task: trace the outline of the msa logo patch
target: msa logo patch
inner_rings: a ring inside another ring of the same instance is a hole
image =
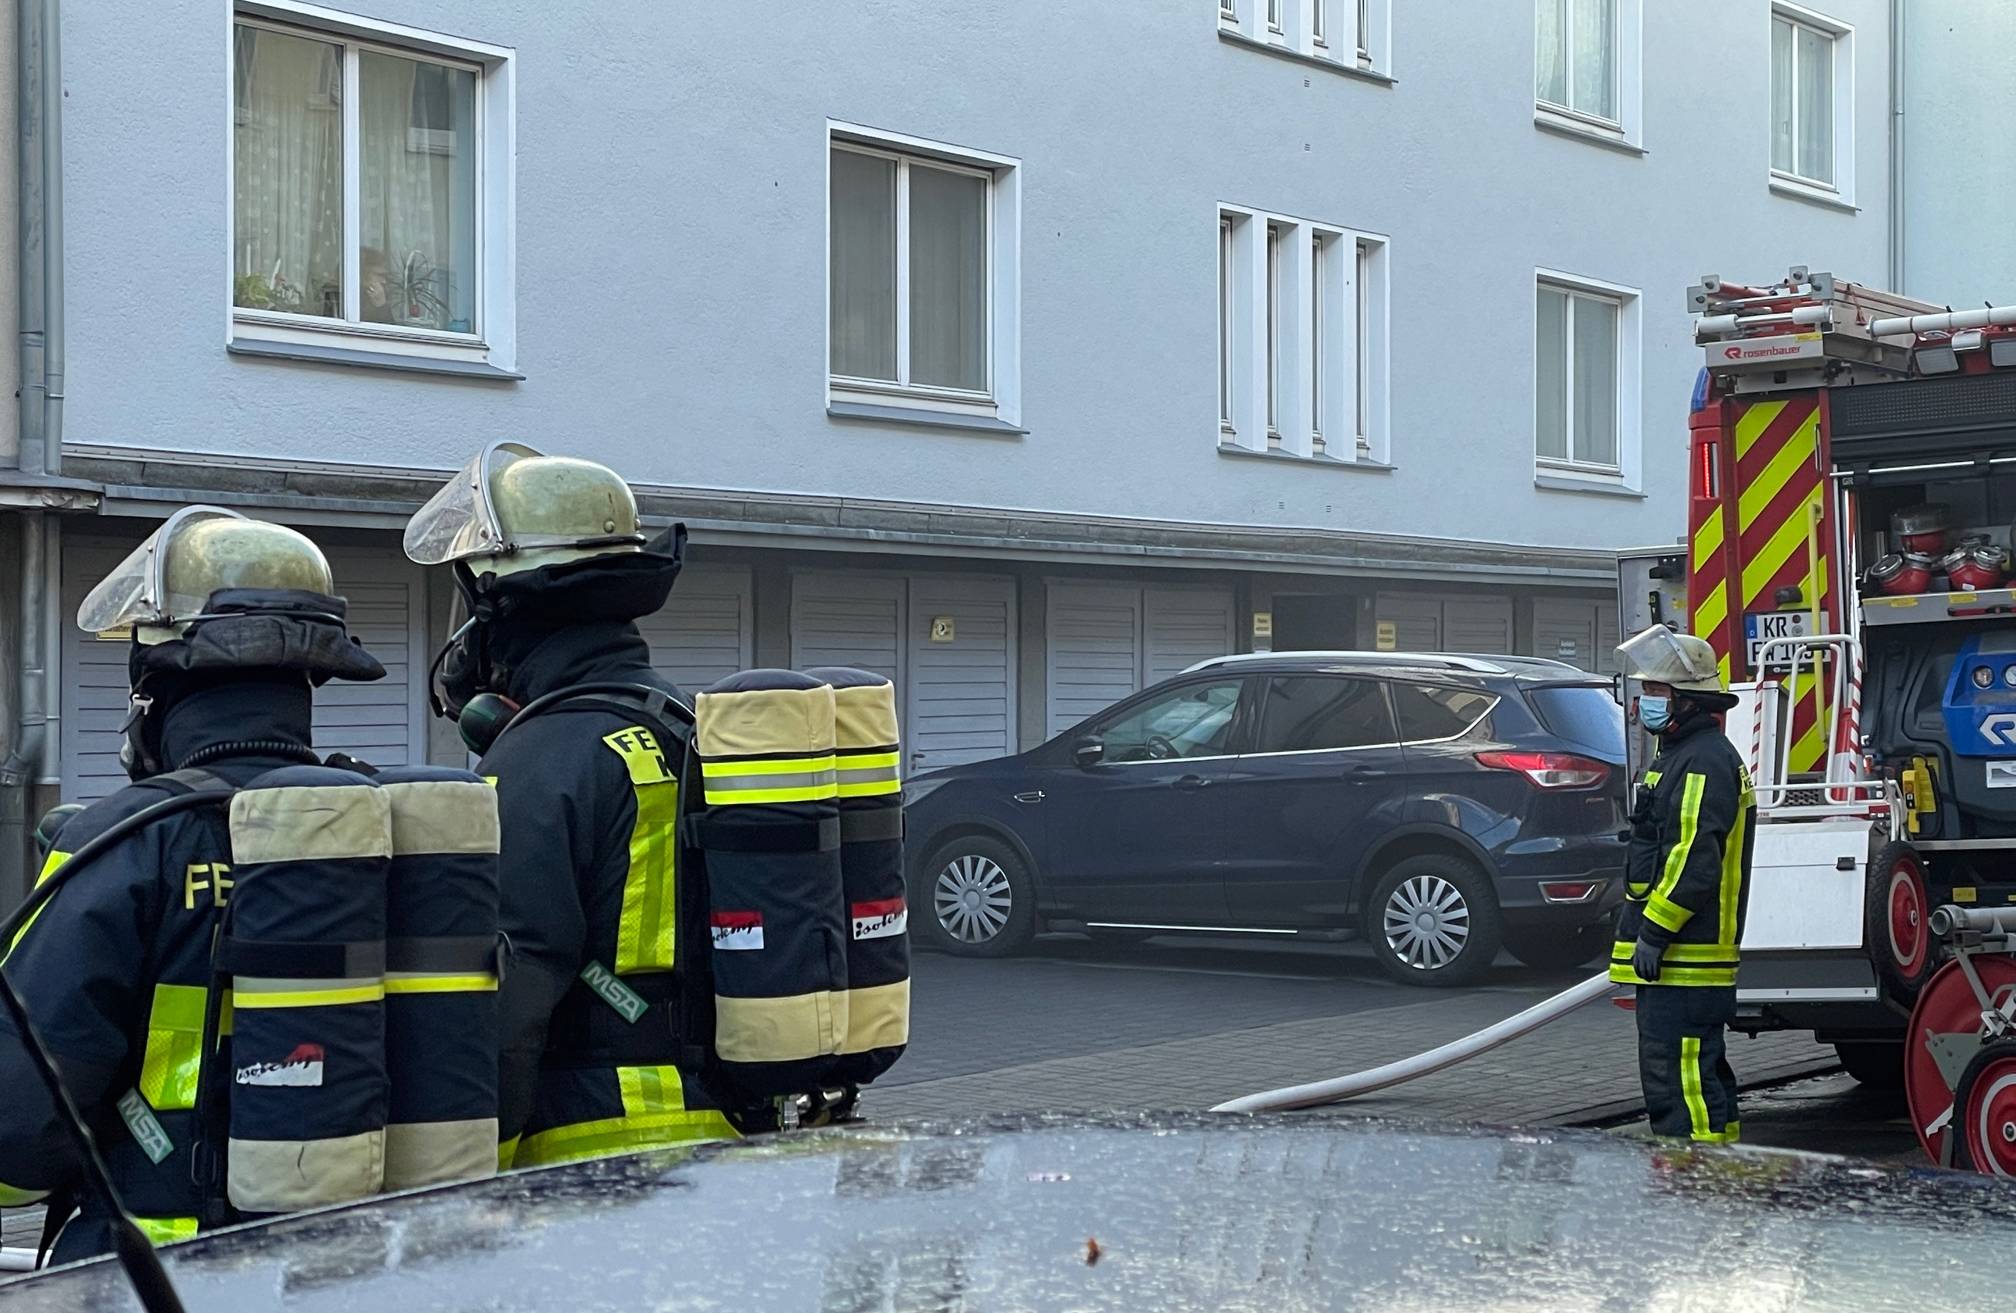
[[[305,1043],[297,1046],[285,1059],[278,1062],[256,1062],[237,1068],[234,1078],[239,1085],[270,1087],[320,1087],[323,1083],[325,1051],[321,1045]]]
[[[907,909],[903,897],[854,903],[851,907],[852,927],[852,939],[867,940],[900,937],[907,931]]]
[[[765,948],[761,913],[754,911],[724,911],[711,913],[710,922],[713,948],[718,951],[756,951]]]

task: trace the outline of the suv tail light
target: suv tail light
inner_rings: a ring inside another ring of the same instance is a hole
[[[1610,768],[1603,762],[1578,755],[1552,752],[1490,751],[1478,753],[1476,757],[1480,764],[1493,769],[1516,771],[1525,775],[1539,788],[1553,790],[1586,789],[1599,786],[1608,779]]]

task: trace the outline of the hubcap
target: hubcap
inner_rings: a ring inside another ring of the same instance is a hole
[[[1892,870],[1889,891],[1889,918],[1891,945],[1894,962],[1907,974],[1915,972],[1927,950],[1921,878],[1915,864],[1903,860]]]
[[[1965,1117],[1969,1151],[1977,1170],[2001,1177],[2016,1177],[2016,1058],[1993,1063],[1980,1072],[1971,1089]]]
[[[934,885],[934,910],[940,925],[953,939],[966,944],[983,944],[997,936],[1008,922],[1012,907],[1012,889],[1007,873],[1000,865],[983,856],[969,854],[952,858],[940,871]]]
[[[1444,968],[1464,952],[1470,935],[1470,910],[1458,887],[1440,876],[1422,875],[1404,881],[1391,893],[1383,913],[1383,931],[1390,950],[1412,969],[1428,971]]]

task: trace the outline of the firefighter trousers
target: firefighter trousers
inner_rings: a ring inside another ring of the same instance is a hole
[[[1657,1136],[1711,1143],[1732,1143],[1739,1137],[1738,1086],[1726,1055],[1725,1028],[1735,1015],[1735,987],[1640,985],[1637,989],[1636,1012],[1641,1080],[1652,1132]]]

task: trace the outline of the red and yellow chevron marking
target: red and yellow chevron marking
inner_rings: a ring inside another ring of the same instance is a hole
[[[1723,402],[1716,430],[1696,438],[1717,443],[1723,475],[1719,496],[1695,500],[1690,551],[1690,595],[1694,600],[1693,631],[1712,643],[1727,678],[1746,678],[1743,616],[1778,609],[1778,591],[1793,586],[1808,603],[1817,596],[1825,627],[1832,627],[1832,528],[1827,489],[1820,394],[1808,391],[1778,398]],[[1818,696],[1810,669],[1791,675],[1794,708],[1792,770],[1820,770],[1827,752],[1820,726]]]

